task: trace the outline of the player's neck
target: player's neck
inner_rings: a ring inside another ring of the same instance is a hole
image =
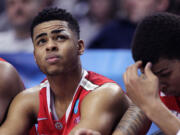
[[[69,72],[66,74],[61,75],[53,77],[48,77],[48,78],[50,85],[51,89],[53,92],[56,98],[56,99],[63,100],[71,100],[82,77],[82,67],[78,67],[78,68],[70,72]]]

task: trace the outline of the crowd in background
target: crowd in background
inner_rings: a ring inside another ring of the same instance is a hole
[[[58,7],[63,8],[70,12],[78,19],[80,25],[81,35],[81,39],[85,40],[86,49],[130,49],[133,34],[135,30],[137,23],[146,16],[156,12],[165,12],[165,11],[174,13],[179,15],[180,0],[1,0],[0,3],[0,53],[23,52],[32,52],[33,48],[31,40],[29,31],[32,19],[38,12],[44,8],[49,7]]]

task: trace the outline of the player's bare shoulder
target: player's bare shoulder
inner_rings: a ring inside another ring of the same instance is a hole
[[[24,86],[19,75],[18,74],[18,73],[14,67],[10,64],[4,61],[0,61],[0,72],[1,70],[0,76],[1,80],[0,81],[0,94],[2,98],[2,96],[13,97],[18,93],[24,89]],[[9,93],[6,92],[8,91]]]
[[[87,95],[82,103],[82,106],[84,106],[90,103],[97,104],[101,103],[100,104],[108,107],[109,104],[110,108],[127,108],[129,103],[128,102],[127,96],[126,95],[123,91],[122,89],[118,84],[114,83],[106,83],[104,84],[93,91]]]
[[[103,84],[103,85],[99,87],[90,94],[95,95],[100,95],[105,97],[103,98],[113,98],[115,101],[115,99],[119,100],[125,95],[122,89],[118,84],[114,83],[107,83]]]
[[[25,94],[30,95],[34,95],[32,96],[38,95],[42,87],[41,85],[36,85],[38,86],[35,86],[31,88],[29,88],[23,91],[22,93]]]
[[[124,94],[122,89],[118,84],[114,83],[106,83],[104,84],[98,88],[97,88],[96,92],[103,91],[101,92],[106,92],[110,93],[115,96],[115,95],[119,95]]]
[[[28,108],[28,110],[32,110],[33,112],[33,113],[37,114],[39,110],[39,94],[41,86],[40,85],[33,87],[25,90],[21,92],[14,98],[12,106],[13,105],[17,106],[15,105],[18,104],[25,108]],[[29,109],[30,108],[32,109]]]
[[[85,118],[91,116],[96,117],[94,116],[98,117],[96,118],[101,117],[97,115],[99,114],[103,114],[106,118],[108,117],[113,119],[120,120],[125,112],[129,106],[129,102],[126,95],[118,84],[114,83],[105,83],[88,94],[83,100],[81,104],[81,110],[80,108],[82,119],[87,119]],[[104,120],[103,122],[105,122]]]

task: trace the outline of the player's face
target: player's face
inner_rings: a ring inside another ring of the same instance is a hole
[[[31,24],[32,20],[36,14],[37,14],[40,9],[41,11],[41,8],[39,0],[7,0],[6,4],[7,6],[7,14],[10,21],[13,26],[13,27],[17,28],[24,27],[30,24]]]
[[[69,27],[67,22],[63,21],[56,20],[54,21],[50,21],[42,23],[38,25],[34,28],[33,37],[34,51],[34,55],[37,63],[41,70],[47,75],[56,75],[72,71],[77,68],[80,64],[80,60],[79,56],[83,53],[84,49],[84,45],[82,40],[78,40],[76,35]]]
[[[171,60],[163,58],[161,58],[157,63],[152,66],[152,71],[158,76],[160,83],[160,90],[164,92],[166,95],[170,95],[179,96],[180,94],[180,61],[178,60],[174,60],[176,59]]]

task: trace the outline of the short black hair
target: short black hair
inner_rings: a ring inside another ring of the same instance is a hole
[[[59,20],[68,22],[68,25],[71,30],[77,34],[77,38],[79,39],[80,31],[79,25],[76,19],[68,12],[64,9],[56,8],[47,8],[43,10],[42,10],[34,19],[31,25],[31,30],[30,28],[31,33],[31,37],[33,40],[33,31],[34,27],[41,23],[53,20]]]
[[[154,65],[157,61],[158,63],[159,58],[176,59],[180,59],[180,17],[176,15],[164,12],[165,13],[158,13],[144,18],[138,25],[136,29],[132,44],[132,51],[133,59],[136,61],[141,60],[143,61],[143,65],[144,67],[147,62],[152,62]]]

